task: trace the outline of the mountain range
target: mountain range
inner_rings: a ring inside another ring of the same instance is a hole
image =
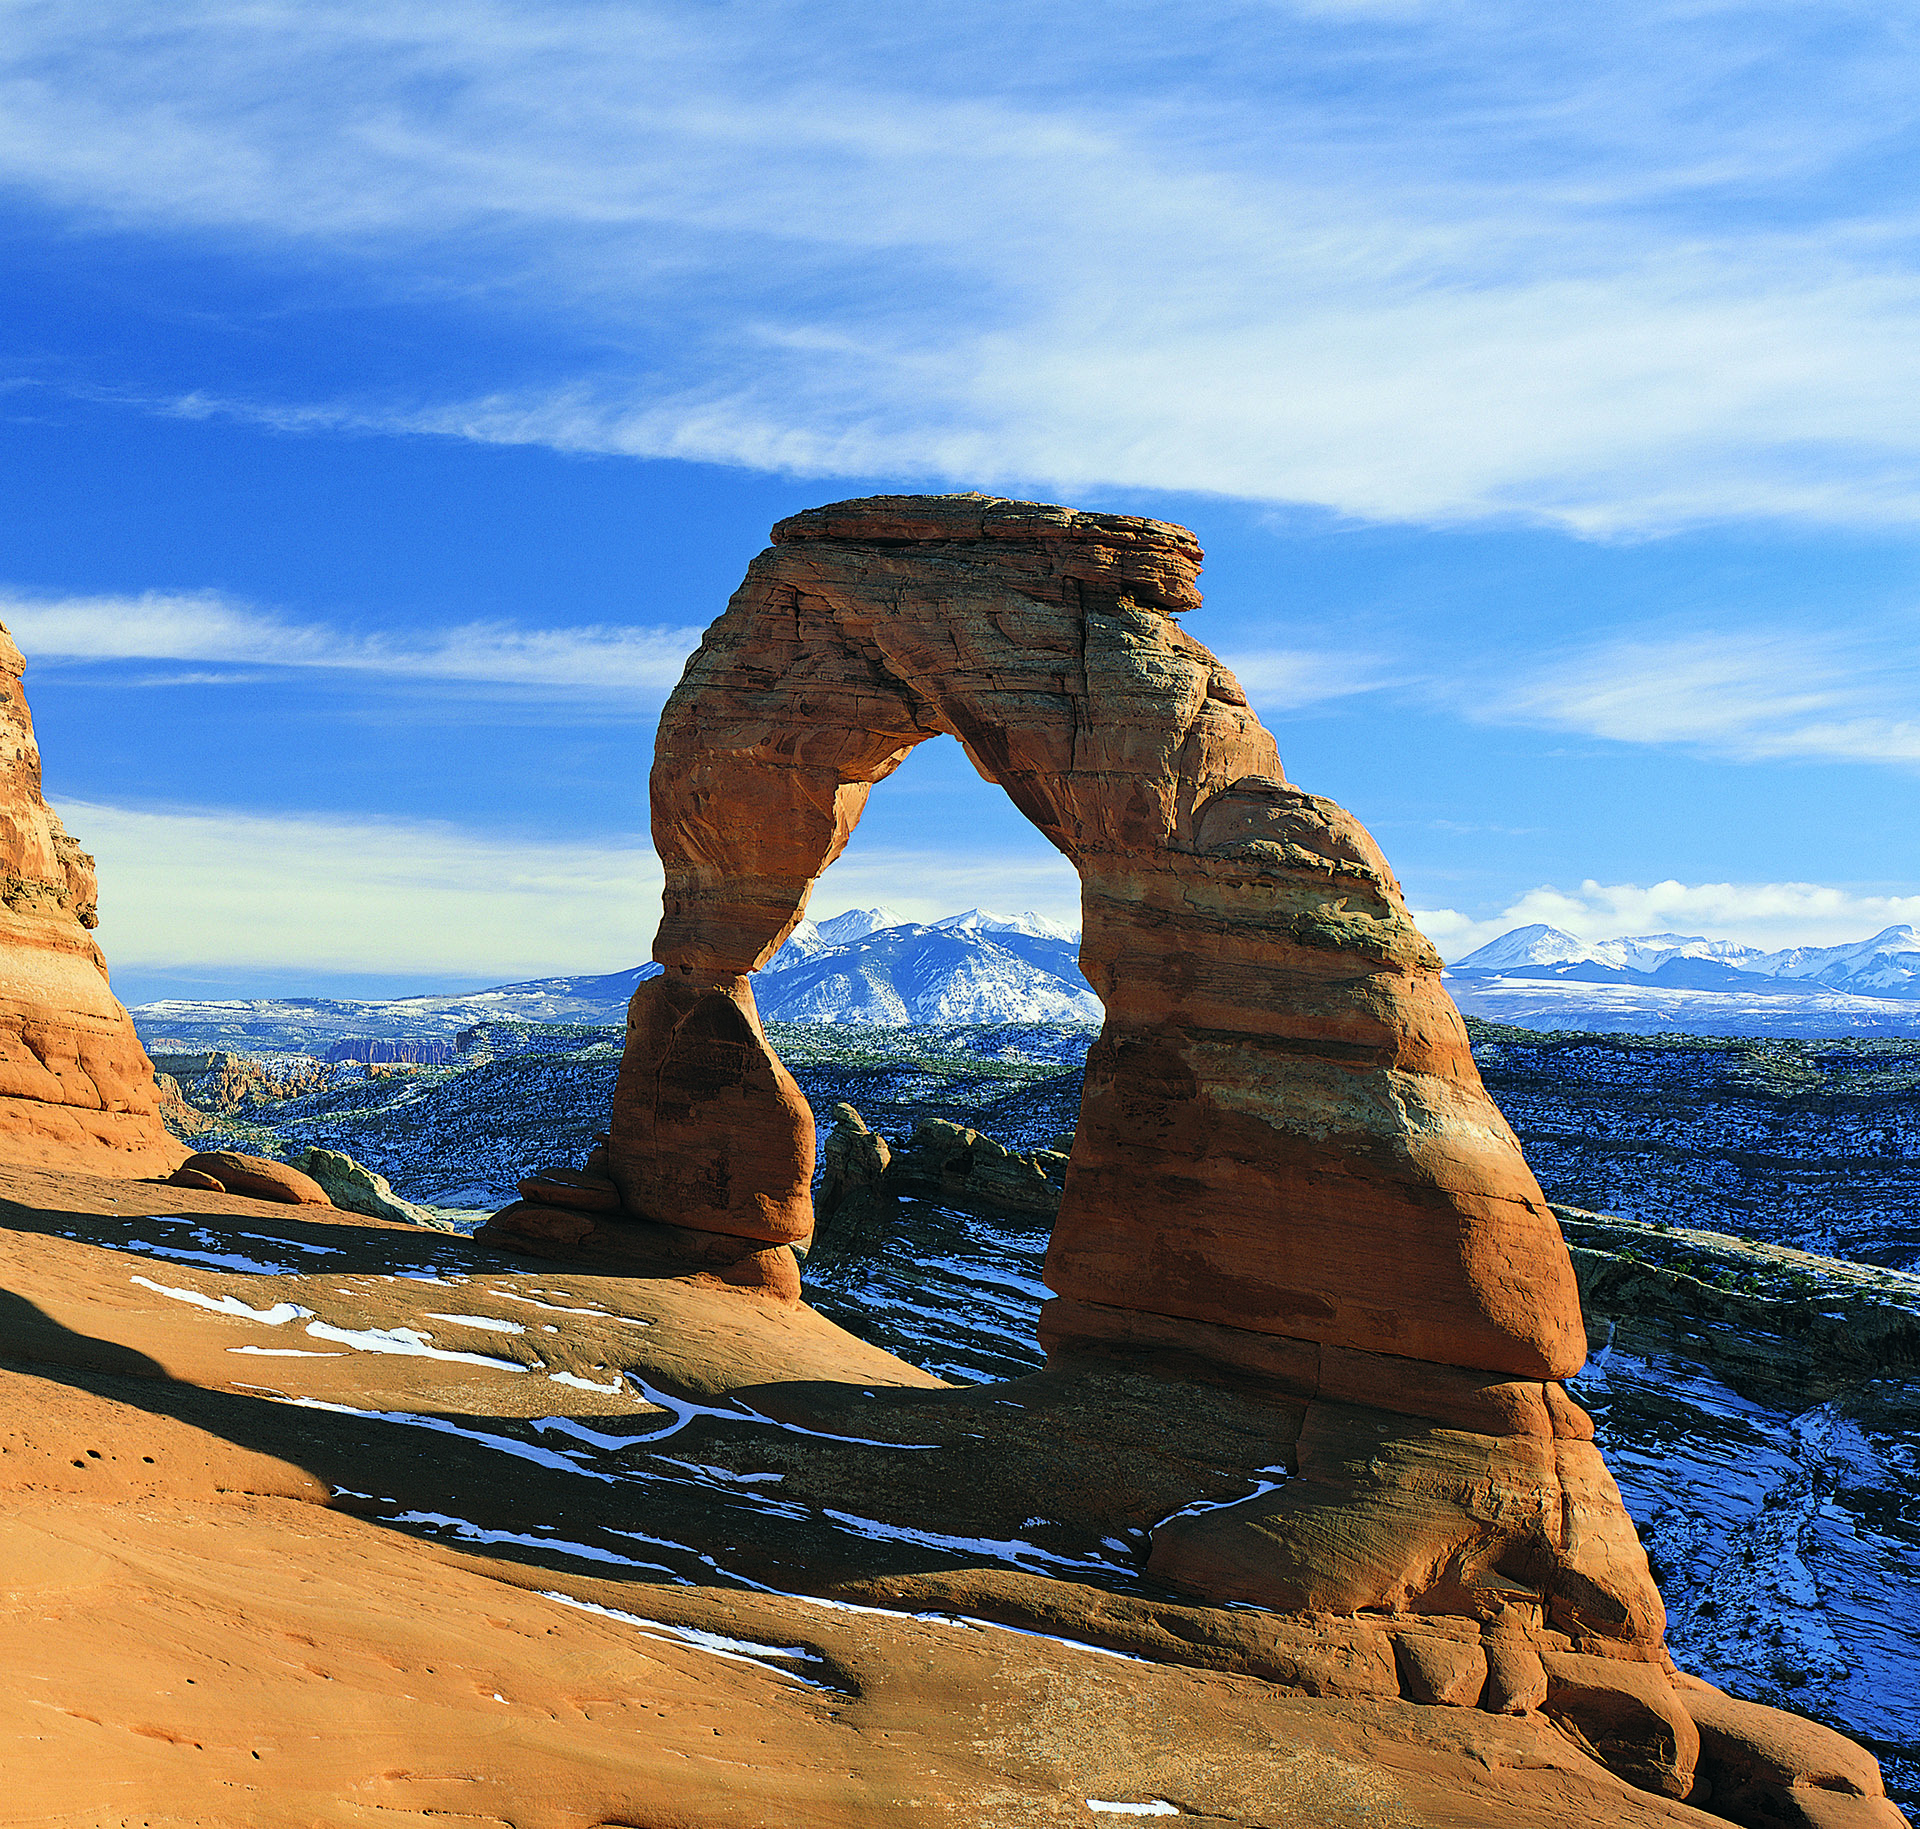
[[[1077,968],[1078,934],[1033,912],[1006,918],[978,908],[928,924],[910,923],[885,907],[847,912],[818,924],[804,919],[755,981],[757,1003],[765,1021],[901,1026],[1032,1022],[1098,1025],[1104,1010]],[[148,1049],[166,1052],[214,1049],[326,1051],[342,1040],[450,1037],[479,1023],[510,1021],[621,1024],[636,986],[662,969],[651,962],[613,974],[537,979],[464,994],[377,1000],[298,998],[149,1002],[130,1012]]]
[[[1505,933],[1447,969],[1447,985],[1462,1012],[1524,1028],[1816,1037],[1850,1034],[1920,1035],[1920,929],[1894,925],[1863,941],[1827,947],[1797,947],[1771,951],[1733,942],[1667,933],[1589,942],[1543,923]]]
[[[1678,934],[1639,935],[1589,943],[1543,923],[1511,930],[1448,969],[1446,984],[1463,1013],[1530,1029],[1820,1037],[1853,1034],[1920,1035],[1920,930],[1898,925],[1852,945],[1772,950]],[[768,1021],[876,1026],[1024,1023],[1099,1024],[1103,1009],[1077,968],[1078,935],[1032,912],[1008,918],[978,909],[922,925],[881,906],[802,923],[755,980],[759,1009]],[[450,1038],[475,1024],[504,1021],[620,1024],[635,987],[661,970],[652,962],[613,974],[525,980],[467,994],[369,1001],[304,998],[147,1003],[132,1012],[143,1040],[163,1051],[216,1049],[326,1051],[342,1041]]]

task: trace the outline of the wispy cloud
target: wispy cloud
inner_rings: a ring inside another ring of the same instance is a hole
[[[0,588],[0,617],[30,660],[79,662],[188,661],[223,663],[234,672],[149,673],[134,682],[152,685],[245,681],[259,676],[242,670],[261,666],[358,671],[399,679],[451,681],[596,693],[642,692],[652,701],[674,684],[701,631],[601,625],[537,630],[479,622],[401,636],[299,623],[214,593],[42,598]]]
[[[1834,760],[1908,765],[1920,763],[1920,667],[1913,660],[1913,631],[1890,628],[1844,636],[1798,635],[1762,630],[1618,641],[1563,655],[1502,682],[1455,682],[1440,694],[1480,719],[1535,724],[1623,742],[1692,748],[1744,760]]]
[[[1336,650],[1268,649],[1226,653],[1221,656],[1258,708],[1281,713],[1378,690],[1394,683],[1394,674],[1384,658],[1366,653]]]
[[[1882,525],[1920,520],[1920,281],[1905,183],[1920,48],[1895,13],[1850,3],[1731,6],[1632,0],[1602,12],[1518,5],[1180,3],[1147,9],[983,3],[965,21],[850,0],[823,32],[817,13],[777,0],[738,5],[425,2],[398,12],[367,0],[202,0],[168,8],[15,0],[0,75],[0,179],[73,222],[214,241],[264,263],[329,264],[351,296],[499,312],[565,360],[508,359],[491,380],[422,378],[413,397],[287,399],[198,383],[177,389],[179,409],[731,463],[810,474],[921,476],[1012,488],[1183,488],[1429,522],[1520,515],[1594,532],[1661,528],[1729,514]]]
[[[643,841],[564,844],[478,833],[451,825],[355,818],[292,818],[193,808],[144,810],[62,800],[60,815],[98,860],[103,887],[101,939],[112,966],[305,967],[320,972],[366,971],[513,977],[623,969],[648,957],[659,910],[660,871]]]
[[[1574,891],[1546,885],[1528,891],[1496,915],[1480,918],[1446,908],[1413,910],[1416,922],[1447,959],[1458,959],[1515,927],[1544,922],[1590,942],[1622,936],[1670,932],[1737,941],[1771,950],[1797,945],[1834,945],[1863,939],[1891,925],[1920,922],[1920,895],[1873,894],[1846,887],[1802,882],[1687,884],[1672,880],[1651,884],[1603,884],[1589,878]]]

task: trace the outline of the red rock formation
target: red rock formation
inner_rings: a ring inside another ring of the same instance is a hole
[[[690,1234],[770,1247],[808,1234],[811,1114],[760,1031],[749,982],[801,918],[813,882],[846,844],[871,788],[928,737],[949,732],[1081,871],[1085,970],[1107,1005],[1048,1262],[1050,1345],[1063,1352],[1125,1348],[1146,1334],[1275,1379],[1302,1402],[1298,1476],[1271,1506],[1209,1512],[1163,1531],[1154,1558],[1162,1578],[1200,1593],[1292,1608],[1461,1610],[1491,1618],[1523,1596],[1533,1616],[1657,1656],[1664,1619],[1630,1523],[1556,1380],[1576,1371],[1586,1352],[1576,1288],[1556,1224],[1472,1061],[1464,1029],[1384,858],[1351,815],[1286,783],[1275,748],[1230,673],[1175,620],[1198,604],[1199,547],[1184,529],[1150,521],[965,496],[867,499],[787,519],[691,662],[662,719],[653,776],[654,836],[667,875],[655,979],[636,994],[610,1128],[609,1169],[629,1213]]]
[[[1256,1497],[1166,1515],[1152,1531],[1149,1572],[1189,1594],[1364,1629],[1378,1681],[1413,1700],[1507,1714],[1545,1712],[1622,1778],[1672,1799],[1695,1796],[1710,1707],[1677,1689],[1663,1646],[1665,1611],[1588,1420],[1559,1385],[1586,1356],[1577,1292],[1564,1242],[1512,1133],[1483,1089],[1458,1015],[1380,850],[1349,813],[1292,785],[1234,678],[1174,620],[1197,604],[1198,546],[1183,528],[967,495],[845,502],[785,520],[690,663],[662,718],[652,781],[654,836],[667,881],[655,955],[666,971],[634,996],[606,1158],[626,1212],[684,1251],[727,1258],[734,1282],[779,1281],[810,1224],[813,1122],[758,1024],[749,982],[803,915],[813,882],[844,847],[871,791],[920,741],[947,732],[1080,870],[1085,971],[1106,1005],[1047,1263],[1049,1373],[1104,1357],[1255,1392],[1270,1421]],[[1761,1747],[1768,1730],[1729,1715],[1718,1760],[1759,1794],[1827,1782]],[[534,1209],[495,1230],[578,1224],[581,1217]]]
[[[333,1204],[327,1192],[311,1177],[286,1163],[239,1152],[222,1150],[192,1154],[170,1178],[176,1185],[203,1188],[211,1179],[221,1191],[284,1204],[326,1206]]]
[[[87,931],[98,923],[93,860],[70,838],[42,797],[39,754],[23,690],[24,658],[0,628],[0,1158],[14,1163],[135,1175],[165,1173],[187,1153],[160,1122],[154,1073],[127,1016],[108,988],[105,961]]]
[[[974,496],[845,503],[788,519],[703,643],[663,716],[653,780],[655,838],[668,878],[656,954],[667,973],[639,993],[612,1128],[612,1168],[634,1212],[772,1241],[805,1235],[812,1124],[760,1034],[745,976],[769,958],[799,919],[814,880],[844,846],[870,790],[919,742],[948,731],[1079,868],[1086,889],[1083,967],[1108,1006],[1047,1272],[1053,1288],[1074,1300],[1541,1379],[1570,1374],[1585,1356],[1576,1291],[1557,1229],[1505,1123],[1482,1089],[1458,1018],[1380,852],[1350,815],[1286,784],[1274,746],[1228,671],[1174,621],[1197,604],[1198,546],[1183,528]]]

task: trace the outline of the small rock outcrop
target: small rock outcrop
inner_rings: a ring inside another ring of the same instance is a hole
[[[317,1184],[336,1208],[390,1221],[423,1226],[438,1230],[457,1230],[451,1223],[422,1207],[395,1196],[387,1179],[361,1164],[350,1155],[316,1146],[309,1148],[301,1166],[308,1177]]]
[[[168,1172],[187,1153],[162,1124],[153,1070],[125,1011],[109,990],[105,960],[89,932],[99,923],[94,866],[43,799],[39,751],[23,689],[24,657],[0,627],[0,1156],[19,1165],[137,1176]]]
[[[939,1119],[920,1119],[908,1144],[893,1156],[889,1181],[897,1193],[1051,1219],[1059,1209],[1067,1157],[1050,1151],[1029,1153],[1012,1149],[973,1129]]]
[[[235,1151],[221,1150],[193,1154],[169,1178],[176,1185],[220,1191],[283,1204],[329,1206],[335,1203],[313,1177],[281,1161]]]
[[[1059,1207],[1068,1155],[1050,1150],[1027,1152],[1012,1149],[973,1129],[940,1119],[920,1119],[907,1143],[896,1148],[871,1131],[857,1109],[842,1102],[831,1109],[835,1124],[822,1150],[823,1174],[814,1200],[816,1225],[808,1260],[823,1267],[878,1252],[895,1226],[900,1199],[921,1199],[956,1208],[1015,1214],[1052,1221]]]
[[[836,1123],[823,1148],[823,1177],[815,1200],[816,1224],[810,1255],[822,1265],[871,1252],[884,1238],[897,1197],[887,1178],[894,1157],[886,1140],[871,1131],[855,1107],[841,1102],[831,1109]]]

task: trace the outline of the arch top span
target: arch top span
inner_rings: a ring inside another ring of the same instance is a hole
[[[1139,1314],[1534,1379],[1570,1374],[1585,1356],[1577,1294],[1559,1232],[1505,1122],[1484,1093],[1433,950],[1414,927],[1386,859],[1351,814],[1288,783],[1275,747],[1230,671],[1177,620],[1197,605],[1201,549],[1189,531],[1167,523],[973,495],[865,498],[787,518],[693,656],[662,717],[652,784],[654,838],[667,879],[655,954],[666,972],[638,992],[612,1120],[611,1162],[630,1211],[707,1234],[763,1243],[803,1237],[811,1222],[812,1119],[758,1027],[749,980],[801,918],[814,882],[845,846],[870,793],[922,740],[948,732],[1076,867],[1083,883],[1083,969],[1106,1005],[1047,1269],[1060,1330],[1124,1337]]]

